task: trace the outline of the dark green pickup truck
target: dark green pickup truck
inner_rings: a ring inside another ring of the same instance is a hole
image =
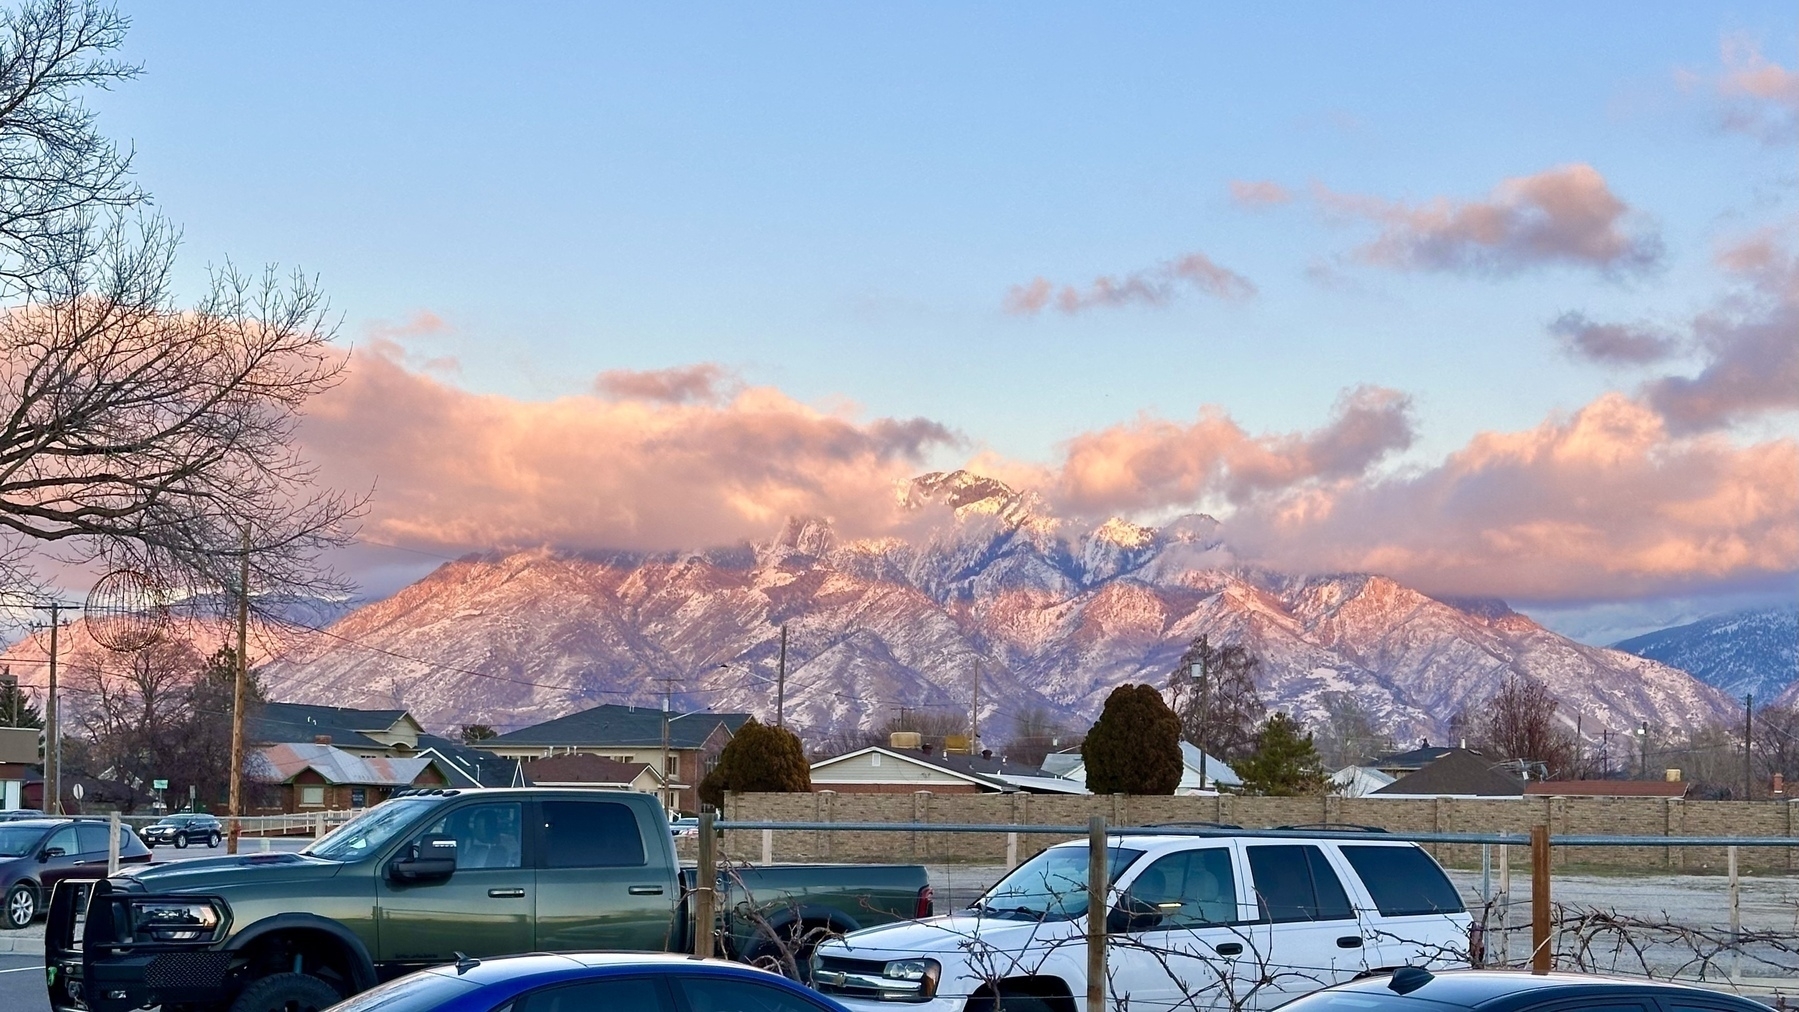
[[[416,792],[378,805],[296,854],[253,854],[152,865],[111,879],[61,882],[52,898],[45,939],[50,1006],[58,1012],[121,1012],[147,1006],[257,1012],[315,1009],[412,969],[472,957],[539,951],[616,950],[689,951],[695,930],[688,901],[694,871],[679,866],[665,814],[654,797],[634,792],[530,789]],[[931,892],[922,866],[793,865],[737,869],[720,875],[718,933],[726,954],[765,962],[794,940],[930,914]]]

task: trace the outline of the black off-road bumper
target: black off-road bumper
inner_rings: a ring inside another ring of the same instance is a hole
[[[144,943],[128,941],[126,904],[156,898],[120,890],[105,880],[66,880],[56,885],[46,916],[46,974],[49,1002],[53,1012],[127,1012],[147,1006],[189,1003],[223,1003],[232,997],[227,981],[231,954],[212,948],[213,943]]]

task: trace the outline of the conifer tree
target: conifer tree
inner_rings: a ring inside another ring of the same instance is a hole
[[[1276,712],[1266,719],[1256,737],[1254,753],[1237,763],[1235,769],[1242,778],[1245,793],[1267,796],[1316,796],[1324,792],[1327,781],[1312,735],[1284,712]]]
[[[1178,788],[1184,768],[1180,749],[1181,720],[1165,703],[1160,692],[1148,684],[1119,686],[1110,693],[1099,720],[1090,729],[1082,747],[1088,789],[1094,794],[1171,795]]]
[[[809,770],[802,743],[791,731],[762,724],[751,717],[736,733],[720,754],[717,766],[700,784],[701,801],[722,809],[725,792],[805,792],[811,789]]]

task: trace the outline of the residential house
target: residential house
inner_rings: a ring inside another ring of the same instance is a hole
[[[1004,793],[1020,789],[999,775],[1003,763],[990,756],[945,755],[934,744],[926,743],[917,748],[870,746],[810,764],[813,790],[830,790],[842,793],[908,793],[926,790],[942,794]],[[1034,774],[1039,771],[1021,766],[1015,770],[1020,775]]]
[[[26,806],[24,799],[26,783],[42,781],[34,775],[40,763],[39,752],[41,731],[34,728],[0,727],[0,810],[18,809]]]
[[[1393,778],[1398,779],[1417,772],[1426,766],[1451,753],[1472,751],[1465,748],[1431,746],[1426,738],[1417,748],[1376,758],[1366,765]]]
[[[1339,770],[1328,779],[1332,792],[1342,797],[1365,797],[1386,786],[1395,782],[1398,778],[1393,775],[1372,767],[1351,765]]]
[[[1521,798],[1527,785],[1504,764],[1492,762],[1478,751],[1457,748],[1449,750],[1421,767],[1366,795],[1373,798],[1408,797],[1495,798]],[[1386,772],[1385,764],[1380,763],[1382,772]]]
[[[570,753],[523,761],[519,763],[532,784],[545,787],[575,787],[634,791],[652,794],[658,793],[663,782],[656,777],[653,763],[623,763],[598,754]]]
[[[259,707],[248,723],[247,738],[258,745],[305,744],[329,746],[361,758],[403,758],[421,756],[435,759],[449,786],[459,788],[527,786],[517,761],[428,732],[405,709],[373,710],[270,701]]]
[[[1210,796],[1219,793],[1220,789],[1229,790],[1240,789],[1243,783],[1241,778],[1230,766],[1219,759],[1203,752],[1191,743],[1183,740],[1180,744],[1184,771],[1174,794],[1182,796]],[[1045,758],[1043,773],[1081,784],[1085,793],[1086,777],[1085,764],[1076,753],[1054,753]],[[1075,760],[1070,764],[1065,756]]]
[[[596,754],[624,764],[649,763],[662,770],[664,804],[671,809],[692,812],[699,809],[697,785],[716,763],[718,755],[735,732],[749,719],[749,714],[706,711],[666,712],[661,709],[605,704],[504,734],[482,742],[483,749],[508,758],[531,760],[562,754]],[[668,750],[663,750],[665,719]]]
[[[274,799],[256,814],[291,813],[319,810],[356,809],[378,804],[399,789],[410,787],[444,787],[450,783],[441,760],[428,756],[400,758],[359,756],[331,745],[316,743],[283,743],[257,749],[248,765],[248,772],[256,781],[274,788]]]

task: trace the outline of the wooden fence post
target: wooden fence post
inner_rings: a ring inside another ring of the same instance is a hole
[[[1532,883],[1532,973],[1545,974],[1551,970],[1551,895],[1550,886],[1551,864],[1550,832],[1547,824],[1531,827]]]
[[[716,844],[713,813],[708,811],[700,815],[697,864],[693,908],[693,954],[701,958],[710,958],[713,953],[715,887],[717,878]]]

